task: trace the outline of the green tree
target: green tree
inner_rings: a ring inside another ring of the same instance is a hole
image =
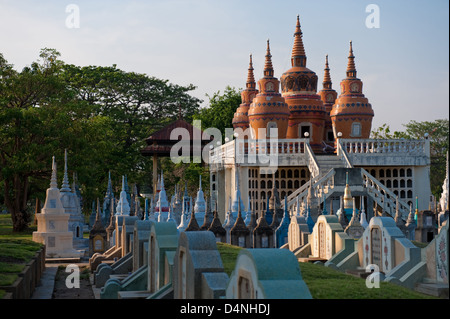
[[[29,205],[31,197],[44,198],[50,175],[51,156],[55,155],[60,168],[58,181],[62,180],[63,149],[69,149],[69,175],[76,170],[85,203],[90,203],[93,199],[103,196],[106,189],[108,171],[111,171],[116,189],[120,189],[121,175],[128,175],[128,182],[150,183],[151,161],[140,154],[145,138],[181,114],[186,118],[191,118],[198,109],[201,101],[189,95],[195,86],[180,86],[147,75],[121,71],[115,66],[107,67],[65,65],[59,58],[60,54],[54,49],[42,49],[40,59],[18,73],[0,53],[0,190],[4,196],[2,200],[11,214],[15,232],[26,228],[30,218]],[[90,205],[85,205],[85,211],[90,211]]]
[[[412,139],[422,139],[426,137],[430,140],[430,155],[431,159],[430,176],[430,181],[432,194],[437,198],[439,198],[442,192],[442,186],[445,176],[446,154],[449,148],[449,119],[438,119],[434,121],[427,121],[419,122],[413,120],[406,124],[403,124],[405,131],[395,131],[391,133],[389,125],[385,124],[378,128],[372,131],[372,137],[380,139],[395,139],[399,138]]]
[[[71,99],[59,77],[61,70],[62,62],[58,60],[59,54],[56,50],[43,49],[40,54],[40,60],[32,63],[30,67],[26,67],[20,72],[15,71],[0,54],[0,179],[3,185],[4,204],[11,213],[14,231],[20,231],[26,228],[29,221],[27,206],[29,197],[30,183],[34,179],[49,176],[49,162],[56,149],[68,144],[71,137],[70,128],[75,114],[68,108],[70,104],[65,103]]]
[[[195,89],[194,85],[181,86],[173,84],[168,81],[132,72],[124,72],[115,66],[109,67],[92,66],[82,67],[67,64],[64,68],[64,75],[68,87],[70,87],[77,99],[90,105],[93,115],[107,117],[113,135],[108,136],[109,144],[113,146],[103,154],[102,165],[99,169],[102,175],[98,177],[97,186],[104,190],[106,189],[106,178],[108,170],[110,171],[115,185],[121,187],[121,175],[128,175],[128,181],[143,186],[151,186],[152,161],[148,158],[142,156],[140,151],[145,145],[145,138],[177,118],[181,116],[189,121],[199,108],[201,101],[188,93]],[[87,181],[92,175],[80,176],[80,181]],[[93,194],[96,190],[92,189],[88,194]],[[87,198],[88,203],[95,198]]]
[[[211,96],[207,95],[209,102],[207,107],[200,110],[194,117],[194,119],[201,120],[202,129],[204,130],[208,128],[216,128],[220,130],[222,134],[222,139],[225,139],[225,128],[233,128],[232,121],[234,114],[241,103],[241,99],[240,92],[234,88],[227,86],[223,94],[218,91]]]

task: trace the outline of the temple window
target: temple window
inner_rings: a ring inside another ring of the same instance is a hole
[[[361,135],[361,124],[358,122],[354,122],[353,124],[352,122],[351,136],[354,137],[360,137]]]

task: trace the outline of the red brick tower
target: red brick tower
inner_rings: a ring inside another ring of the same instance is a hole
[[[352,47],[352,43],[350,40],[350,50],[348,60],[348,64],[346,73],[347,77],[341,81],[341,94],[336,100],[330,114],[332,122],[334,135],[336,139],[338,132],[342,133],[342,138],[361,138],[366,139],[370,136],[372,121],[374,114],[372,107],[362,92],[363,82],[356,77],[357,72],[356,71]]]
[[[307,60],[302,39],[302,33],[299,18],[297,15],[297,22],[294,35],[294,43],[291,58],[291,68],[282,75],[281,80],[282,94],[288,104],[290,113],[289,121],[289,125],[287,133],[287,138],[304,138],[306,134],[310,139],[310,143],[314,151],[320,152],[323,148],[322,142],[324,134],[325,118],[326,114],[324,105],[320,97],[317,93],[317,83],[318,79],[317,74],[306,67]]]
[[[265,57],[264,76],[258,81],[259,91],[251,103],[248,114],[250,128],[251,128],[253,138],[258,139],[265,138],[259,133],[266,132],[267,129],[266,137],[270,137],[269,128],[278,128],[278,138],[282,139],[286,138],[286,134],[289,117],[289,109],[284,99],[279,92],[279,80],[275,77],[271,59],[269,40],[267,42],[267,52]]]

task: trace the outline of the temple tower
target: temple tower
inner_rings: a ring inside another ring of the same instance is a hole
[[[234,129],[240,128],[244,131],[249,128],[249,120],[248,115],[249,109],[254,97],[258,94],[258,90],[256,88],[256,84],[253,71],[252,55],[250,55],[250,61],[249,65],[247,78],[246,87],[241,93],[241,98],[242,102],[235,112],[232,122]]]
[[[372,107],[368,100],[362,92],[363,84],[361,80],[356,77],[357,73],[354,61],[355,57],[353,54],[352,43],[350,40],[350,48],[346,73],[347,77],[341,81],[341,94],[336,100],[331,111],[330,116],[332,121],[334,137],[336,138],[339,132],[342,134],[341,138],[359,138],[366,139],[370,136],[372,121],[374,114]]]
[[[251,127],[251,136],[256,139],[270,138],[270,129],[277,129],[278,133],[278,139],[282,139],[286,138],[286,133],[288,125],[289,115],[289,110],[284,98],[283,98],[279,92],[279,80],[274,75],[274,70],[272,64],[269,40],[267,42],[267,49],[265,58],[264,75],[258,82],[259,92],[253,100],[250,106],[248,114],[250,129]]]
[[[325,115],[325,120],[324,135],[323,140],[328,143],[334,143],[334,137],[332,127],[332,123],[330,113],[337,97],[337,93],[332,87],[332,83],[330,75],[330,70],[328,60],[328,55],[326,55],[326,60],[325,65],[323,83],[322,81],[323,88],[318,93],[324,105],[326,114]]]
[[[281,81],[282,95],[289,107],[290,114],[289,119],[289,125],[286,138],[290,139],[309,137],[311,146],[314,151],[321,151],[323,147],[322,143],[323,139],[326,113],[321,97],[317,93],[317,84],[318,78],[315,73],[306,67],[306,63],[307,59],[303,43],[299,16],[297,16],[297,22],[294,34],[294,41],[291,58],[291,68],[282,74]]]

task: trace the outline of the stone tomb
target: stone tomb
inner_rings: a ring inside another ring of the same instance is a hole
[[[308,243],[308,237],[310,234],[309,228],[307,224],[306,220],[304,216],[300,214],[299,209],[298,211],[291,216],[289,225],[288,230],[288,245],[290,250],[294,252],[301,247]]]
[[[274,230],[269,226],[265,217],[261,215],[258,219],[256,227],[253,230],[253,248],[273,248],[275,243],[274,234]]]
[[[133,237],[133,272],[135,271],[144,265],[147,265],[148,261],[148,244],[150,233],[151,227],[154,221],[146,220],[137,220],[135,223]]]
[[[426,247],[422,249],[422,261],[426,263],[426,269],[424,278],[417,288],[417,290],[426,293],[443,298],[449,298],[449,226],[447,222],[442,227],[439,233]]]
[[[396,227],[395,220],[390,217],[374,217],[370,222],[362,237],[362,267],[364,268],[371,264],[378,266],[380,271],[386,274],[386,277],[391,276],[395,276],[398,278],[402,271],[398,271],[401,267],[405,268],[405,263],[409,263],[409,269],[416,265],[420,260],[420,249],[411,243],[404,235],[398,227]]]
[[[229,278],[227,274],[225,273],[220,255],[217,249],[216,240],[214,234],[209,231],[193,231],[189,232],[184,232],[180,233],[179,242],[174,261],[173,280],[174,298],[179,299],[207,299],[218,298],[225,295],[225,288]]]
[[[130,216],[124,215],[123,218],[123,222],[121,232],[121,236],[122,256],[124,256],[130,252],[132,251],[133,243],[134,226],[136,221],[138,220],[138,216]]]
[[[148,285],[148,244],[151,226],[155,223],[152,221],[147,221],[135,220],[132,239],[132,251],[128,252],[126,256],[131,255],[132,265],[131,273],[111,273],[109,278],[102,289],[100,295],[101,299],[116,299],[120,297],[120,292],[146,292]],[[126,226],[126,219],[124,219],[123,230]],[[128,240],[123,236],[125,242]],[[150,295],[148,293],[143,295]],[[138,294],[141,298],[143,296]],[[123,235],[126,232],[122,232]]]
[[[354,250],[354,240],[349,237],[344,231],[336,215],[320,215],[315,224],[311,235],[309,236],[308,243],[298,250],[295,254],[299,259],[299,261],[322,261],[324,262],[332,258],[334,255],[342,250],[347,250],[349,249]]]
[[[355,272],[353,271],[365,272],[368,266],[384,274],[385,280],[407,287],[412,288],[423,277],[427,263],[421,260],[421,249],[417,247],[409,240],[405,236],[397,226],[395,220],[390,217],[373,217],[364,232],[362,237],[358,241],[355,246],[355,251],[347,255],[346,258],[339,260],[332,259],[328,261],[342,271]]]
[[[107,248],[107,233],[102,223],[99,204],[99,200],[97,198],[97,209],[96,218],[92,228],[89,233],[89,255],[91,256],[95,253],[99,253],[101,254],[105,252]]]
[[[147,289],[150,293],[154,293],[172,281],[173,261],[174,255],[178,245],[178,239],[179,235],[176,224],[175,222],[155,222],[151,226],[149,241],[148,246],[149,244],[148,264],[149,268],[148,275],[148,284]]]
[[[436,219],[435,213],[429,210],[419,211],[417,214],[417,226],[415,232],[415,240],[421,242],[427,243],[432,241],[437,234]]]
[[[311,293],[302,278],[298,262],[293,253],[290,250],[270,248],[271,249],[242,249],[238,255],[235,268],[232,273],[226,289],[226,299],[312,299]]]

